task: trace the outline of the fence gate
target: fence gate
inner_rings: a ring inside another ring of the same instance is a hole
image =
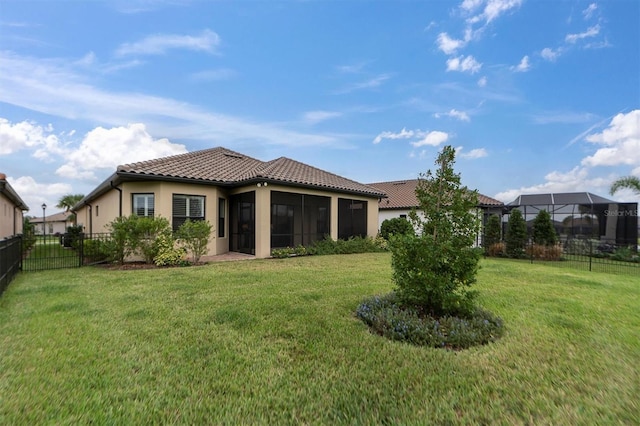
[[[81,267],[83,263],[83,252],[84,238],[82,234],[76,235],[65,234],[63,235],[51,235],[37,236],[35,243],[31,249],[26,252],[22,264],[22,270],[26,272],[44,270]]]

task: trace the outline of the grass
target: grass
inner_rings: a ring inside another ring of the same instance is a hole
[[[636,277],[616,276],[491,259],[483,260],[478,285],[483,306],[505,319],[507,333],[498,343],[457,352],[394,343],[372,334],[353,314],[357,306],[366,297],[392,290],[390,258],[386,253],[357,255],[327,256],[221,263],[201,267],[123,271],[88,268],[20,274],[0,299],[0,424],[69,423],[267,423],[352,424],[357,423],[456,424],[492,423],[503,424],[639,424],[640,290]]]

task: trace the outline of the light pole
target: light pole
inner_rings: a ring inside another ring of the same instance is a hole
[[[43,213],[43,224],[42,222],[43,230],[43,236],[46,241],[46,222],[45,215],[46,207],[47,207],[46,203],[43,203],[41,207],[42,207]]]

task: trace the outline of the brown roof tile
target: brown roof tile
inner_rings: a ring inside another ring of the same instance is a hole
[[[367,184],[387,194],[388,199],[382,199],[379,203],[379,209],[410,209],[418,206],[418,201],[415,192],[418,182],[417,178],[412,180],[396,181],[373,183]],[[498,207],[504,204],[500,201],[478,193],[478,205],[485,207],[494,206]]]
[[[240,185],[246,182],[262,179],[281,183],[313,187],[318,187],[378,197],[383,197],[384,193],[376,189],[305,164],[283,157],[268,162],[264,162],[221,147],[119,166],[117,170],[118,174],[146,175],[166,178],[187,179]]]

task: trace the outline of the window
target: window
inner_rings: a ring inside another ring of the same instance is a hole
[[[96,206],[95,209],[95,216],[98,217],[99,215],[99,206]]]
[[[146,217],[153,217],[155,212],[154,203],[154,194],[132,194],[133,200],[132,204],[133,206],[133,214],[137,216]]]
[[[173,216],[172,220],[174,232],[188,219],[192,221],[203,220],[205,219],[205,214],[204,210],[205,198],[204,196],[187,195],[181,195],[173,194]]]
[[[225,235],[225,216],[226,208],[225,201],[227,201],[223,198],[219,198],[218,207],[218,237],[224,237]]]

